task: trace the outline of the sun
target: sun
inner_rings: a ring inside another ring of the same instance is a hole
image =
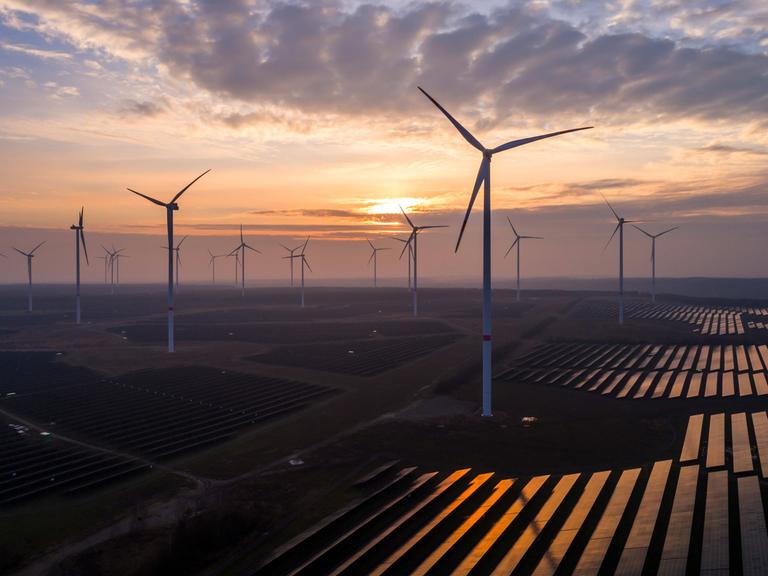
[[[388,198],[365,201],[366,205],[364,209],[365,213],[372,215],[389,214],[393,214],[400,213],[400,208],[409,211],[424,205],[425,203],[422,199],[409,197],[402,197],[398,198]]]

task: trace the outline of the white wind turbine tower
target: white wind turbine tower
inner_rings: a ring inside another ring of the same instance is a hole
[[[84,215],[84,208],[81,208],[78,219],[78,224],[71,225],[70,229],[75,232],[76,241],[75,245],[76,253],[76,323],[81,324],[81,315],[80,278],[80,242],[82,241],[83,250],[88,266],[89,264],[87,249],[84,234],[84,225],[83,221]]]
[[[509,218],[507,218],[509,225],[510,225],[515,236],[515,240],[505,254],[505,258],[509,254],[514,247],[517,246],[516,262],[517,276],[517,282],[516,301],[519,302],[521,298],[520,269],[521,249],[522,239],[543,239],[542,237],[532,236],[523,236],[518,234],[514,226]]]
[[[401,253],[401,256],[409,246],[412,251],[413,263],[413,316],[418,316],[418,275],[417,271],[418,257],[418,233],[425,229],[444,228],[448,227],[444,225],[422,226],[415,226],[401,206],[400,208],[402,213],[411,229],[411,233]]]
[[[661,236],[679,228],[679,226],[676,226],[656,234],[651,234],[634,224],[632,226],[651,239],[652,286],[651,296],[652,295],[652,303],[656,303],[656,268],[655,264],[656,246],[656,239]]]
[[[212,283],[215,287],[216,283],[216,275],[215,273],[216,259],[230,256],[230,254],[219,254],[217,255],[212,253],[210,249],[208,249],[209,257],[210,255],[209,265],[212,266]]]
[[[28,312],[32,312],[33,308],[32,283],[32,259],[36,250],[46,243],[46,241],[43,241],[32,249],[30,252],[25,252],[14,247],[14,251],[15,250],[27,258],[28,280]]]
[[[177,291],[179,288],[180,281],[179,279],[181,264],[180,248],[183,243],[187,238],[186,234],[172,250],[175,254],[175,261],[176,265],[175,274],[175,284]],[[162,246],[163,249],[168,249],[168,246]]]
[[[617,231],[619,232],[619,319],[619,324],[624,324],[624,258],[623,249],[624,245],[623,236],[623,230],[624,224],[635,222],[619,216],[604,196],[603,198],[617,220],[617,224],[604,248],[606,249],[614,237]]]
[[[413,253],[413,249],[410,243],[410,238],[404,239],[397,237],[392,238],[404,244],[408,249],[408,258],[407,262],[408,266],[408,289],[411,290],[412,289],[411,270]],[[403,252],[401,252],[399,259],[402,259]]]
[[[377,252],[384,250],[389,250],[389,248],[379,248],[375,247],[373,243],[368,239],[366,240],[370,246],[372,251],[368,263],[369,265],[373,260],[373,270],[374,276],[373,275],[374,284],[373,282],[374,288],[377,287]]]
[[[280,242],[280,246],[286,250],[289,254],[290,258],[288,259],[290,267],[290,287],[293,288],[294,286],[294,258],[293,258],[295,251],[301,249],[302,245],[297,246],[297,247],[292,249],[288,247],[281,243]]]
[[[301,260],[301,307],[304,308],[305,306],[305,294],[304,290],[305,282],[304,283],[305,275],[305,266],[311,272],[312,270],[306,257],[305,252],[310,237],[308,236],[304,244],[302,245],[300,254],[295,255],[291,255],[283,257],[285,259],[290,259],[292,260],[297,258]]]
[[[210,171],[210,169],[204,172],[193,180],[183,188],[174,196],[170,202],[165,203],[148,196],[127,188],[133,193],[144,198],[149,201],[166,209],[167,220],[168,254],[168,352],[171,353],[175,351],[174,340],[174,298],[173,281],[174,277],[173,236],[173,212],[179,209],[177,201],[188,188]]]
[[[237,253],[240,251],[242,252],[240,256],[241,274],[241,292],[244,297],[245,291],[245,250],[248,249],[256,253],[260,254],[262,253],[258,250],[245,243],[243,235],[243,227],[241,223],[240,230],[240,244],[229,254],[231,255]]]
[[[492,416],[491,395],[491,374],[492,368],[491,353],[492,349],[491,342],[491,206],[490,167],[492,156],[498,153],[543,139],[590,128],[584,127],[560,131],[512,141],[490,149],[485,148],[478,140],[455,119],[434,99],[425,91],[419,87],[420,91],[440,110],[459,132],[468,143],[482,153],[483,157],[478,171],[469,203],[455,249],[457,252],[469,216],[480,187],[484,182],[483,223],[483,340],[482,350],[483,376],[483,401],[482,416]]]

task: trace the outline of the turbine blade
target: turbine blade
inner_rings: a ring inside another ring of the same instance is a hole
[[[501,145],[491,150],[492,154],[498,153],[513,148],[517,147],[540,140],[557,136],[577,131],[585,130],[593,128],[592,126],[588,126],[560,131],[511,141]]]
[[[307,247],[310,236],[307,236],[307,238],[301,249],[301,254],[303,255],[306,248]]]
[[[614,230],[608,241],[605,245],[603,249],[604,252],[605,250],[611,242],[619,228],[620,228],[621,224],[619,223],[614,229]]]
[[[405,252],[410,246],[411,240],[414,234],[414,232],[412,232],[407,241],[404,241],[404,246],[399,258],[403,258],[402,257]]]
[[[302,255],[303,262],[305,263],[310,272],[312,272],[312,269],[310,265],[308,260]]]
[[[81,228],[79,231],[80,237],[83,245],[83,249],[86,261],[89,266],[89,260],[87,248],[83,229]]]
[[[508,249],[504,256],[506,259],[506,257],[517,244],[519,240],[519,237],[515,239],[515,240]]]
[[[31,255],[35,253],[34,252],[44,244],[48,241],[44,241],[40,243],[31,250],[29,254]]]
[[[481,185],[486,177],[489,160],[488,158],[484,157],[479,169],[465,216],[461,228],[455,248],[455,252],[457,252],[470,214],[471,212],[479,190]]]
[[[444,225],[432,225],[430,226],[422,226],[418,227],[418,230],[432,229],[439,228],[446,228],[450,226]]]
[[[280,246],[286,250],[286,251],[291,252],[291,251],[288,247],[281,243],[279,243]]]
[[[19,253],[25,256],[28,256],[28,254],[22,251],[15,247],[12,248],[17,251]]]
[[[402,206],[399,205],[399,207],[405,218],[407,222],[411,227],[412,229],[417,227],[415,227],[415,226],[403,209]]]
[[[671,228],[660,233],[655,236],[658,237],[668,233],[679,228],[679,226],[674,226],[676,227]]]
[[[185,235],[178,243],[176,247],[176,250],[178,250],[183,243],[187,238],[189,236]]]
[[[85,207],[81,207],[81,209],[79,213],[79,227],[81,227],[83,226],[84,208]]]
[[[444,108],[422,88],[418,87],[421,92],[439,109],[454,126],[464,138],[467,142],[481,152],[485,152],[485,150],[481,143],[466,129]]]
[[[374,246],[370,240],[371,239],[366,238],[367,243],[368,243],[373,250],[376,250],[375,246]]]
[[[653,238],[653,235],[652,235],[638,226],[634,224],[632,224],[632,228],[633,227],[645,235],[650,238]]]
[[[605,197],[605,196],[601,194],[601,195],[611,211],[614,215],[617,220],[621,220],[619,216],[612,206]]]
[[[374,252],[372,252],[367,263],[370,264],[370,263],[373,259],[375,254],[375,250]]]
[[[129,188],[126,189],[133,193],[150,201],[151,202],[160,206],[167,207],[167,204],[164,203],[158,200],[144,194],[138,192]]]
[[[514,226],[511,222],[511,221],[508,216],[507,219],[511,227],[516,238],[519,238],[520,236],[517,232]]]
[[[181,195],[198,180],[206,174],[212,170],[209,169],[204,172],[193,180],[186,186],[175,195],[169,204],[174,204]]]
[[[261,254],[261,250],[260,252],[259,250],[254,248],[247,244],[242,245],[246,248],[247,248],[254,252]]]

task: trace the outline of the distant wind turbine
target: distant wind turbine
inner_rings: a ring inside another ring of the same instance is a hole
[[[408,267],[408,289],[411,290],[412,288],[411,269],[412,265],[413,249],[410,243],[410,238],[404,239],[397,237],[393,237],[393,239],[402,243],[408,248],[408,257],[407,261]],[[399,259],[402,259],[403,252],[401,252]]]
[[[369,265],[373,260],[373,273],[374,287],[377,287],[377,252],[384,250],[389,250],[389,248],[379,248],[375,247],[371,241],[367,239],[367,241],[370,246],[372,251],[368,263]]]
[[[173,213],[179,209],[177,201],[188,188],[210,171],[210,169],[202,173],[183,188],[167,203],[158,200],[128,188],[129,191],[144,198],[149,201],[166,209],[167,216],[168,274],[168,352],[173,353],[175,349],[174,340],[174,291],[173,282],[174,276],[173,235]]]
[[[542,237],[532,236],[523,236],[518,234],[514,226],[509,218],[507,218],[509,224],[515,236],[515,240],[514,241],[505,254],[505,258],[509,254],[514,247],[517,246],[516,262],[517,274],[517,285],[516,300],[519,302],[521,298],[520,269],[521,249],[522,239],[543,239]]]
[[[611,242],[618,230],[619,234],[619,324],[624,324],[624,258],[623,249],[624,245],[623,238],[623,230],[624,224],[635,222],[622,217],[621,218],[604,196],[604,200],[617,220],[617,224],[604,248],[604,251]]]
[[[482,351],[483,371],[483,399],[482,416],[492,416],[491,380],[492,366],[491,354],[492,350],[491,339],[491,210],[490,167],[492,156],[498,153],[543,139],[590,128],[584,127],[560,131],[511,141],[491,149],[487,149],[434,99],[425,91],[419,87],[420,91],[442,112],[468,143],[482,153],[483,157],[475,181],[469,203],[459,235],[455,250],[457,252],[469,216],[480,187],[484,182],[483,231],[483,339]]]
[[[115,283],[118,287],[120,284],[120,265],[119,263],[121,258],[128,258],[129,256],[122,253],[125,249],[120,249],[115,251],[113,258],[115,265],[116,272],[115,277]]]
[[[176,266],[175,275],[175,285],[177,290],[179,289],[180,279],[179,279],[181,264],[181,259],[180,250],[181,246],[188,236],[185,235],[172,250],[175,254],[175,262]],[[162,246],[163,249],[168,249],[168,246]]]
[[[108,282],[108,265],[110,257],[108,251],[106,255],[100,256],[96,256],[97,259],[101,259],[104,260],[104,281],[105,287]]]
[[[292,249],[288,247],[281,243],[280,242],[280,246],[286,250],[289,254],[292,257],[288,259],[290,267],[290,287],[293,288],[294,286],[294,260],[293,256],[296,250],[299,250],[302,246],[302,244]]]
[[[401,256],[409,246],[412,250],[413,264],[413,316],[418,316],[418,274],[417,270],[418,258],[418,234],[423,230],[438,228],[446,228],[447,226],[443,225],[421,226],[416,226],[405,212],[401,206],[400,208],[402,213],[411,229],[411,233],[401,253]]]
[[[27,258],[28,278],[28,313],[33,311],[32,281],[32,259],[34,256],[35,251],[39,249],[47,241],[43,241],[32,249],[31,251],[25,252],[14,247],[14,251],[15,250]]]
[[[241,223],[240,230],[240,244],[229,254],[234,254],[241,250],[240,258],[242,290],[243,297],[245,293],[245,250],[248,249],[256,253],[261,254],[261,252],[247,244],[244,240],[243,233],[243,227]]]
[[[88,266],[89,264],[87,249],[84,234],[84,225],[83,221],[84,215],[84,208],[81,208],[78,219],[78,224],[71,225],[70,229],[75,231],[76,243],[75,242],[76,254],[76,323],[81,324],[81,305],[80,286],[81,282],[80,267],[80,242],[82,241],[83,250]]]
[[[305,284],[305,266],[311,272],[312,270],[306,257],[305,251],[310,237],[308,236],[305,242],[301,247],[301,252],[298,254],[293,254],[283,257],[285,259],[301,259],[301,307],[305,308],[305,294],[304,290]]]
[[[230,254],[213,254],[209,248],[208,252],[210,257],[209,264],[212,268],[212,283],[215,287],[216,283],[216,259],[230,256]]]
[[[652,302],[655,303],[656,299],[656,268],[655,264],[656,246],[656,239],[661,236],[679,228],[679,226],[676,226],[656,234],[651,234],[633,223],[633,227],[635,228],[651,239],[652,286],[651,296],[652,294]]]

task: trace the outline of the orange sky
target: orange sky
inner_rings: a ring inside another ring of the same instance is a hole
[[[661,274],[764,276],[765,155],[767,56],[753,29],[738,33],[738,14],[707,21],[705,15],[679,12],[677,28],[660,28],[638,3],[628,3],[622,11],[597,17],[589,2],[571,14],[556,2],[524,8],[482,2],[473,9],[440,2],[430,8],[396,2],[363,9],[353,2],[290,8],[267,2],[159,2],[150,19],[137,1],[97,9],[77,2],[0,1],[3,40],[0,46],[0,147],[5,169],[0,188],[0,251],[41,238],[51,240],[39,260],[42,280],[67,280],[68,229],[81,205],[86,206],[86,230],[93,243],[119,241],[134,252],[125,274],[135,281],[162,280],[162,256],[151,252],[165,226],[162,210],[126,192],[126,186],[166,200],[202,170],[213,169],[182,198],[176,234],[191,234],[187,270],[190,279],[207,279],[206,249],[228,250],[241,223],[265,255],[253,278],[283,275],[278,242],[294,242],[311,233],[323,277],[365,276],[366,236],[394,246],[387,236],[405,230],[394,208],[401,202],[422,222],[451,225],[423,243],[425,276],[474,276],[481,221],[477,205],[462,255],[453,256],[453,246],[480,158],[415,87],[422,83],[488,147],[516,138],[593,123],[596,128],[502,153],[493,160],[494,249],[502,257],[511,237],[504,217],[509,216],[527,233],[548,235],[531,253],[530,275],[613,275],[615,254],[601,252],[613,225],[600,196],[605,193],[628,217],[646,220],[650,229],[682,224],[680,233],[668,239],[670,256]],[[628,272],[645,273],[647,246],[640,234],[628,238]],[[0,262],[1,281],[20,281],[24,275],[21,257]],[[404,267],[394,261],[383,265],[383,275],[402,275]],[[598,17],[593,32],[580,25]]]

